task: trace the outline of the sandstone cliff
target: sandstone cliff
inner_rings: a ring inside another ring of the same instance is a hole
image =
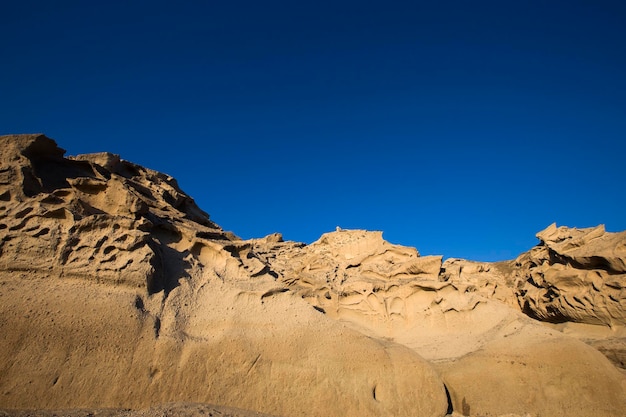
[[[0,136],[0,335],[0,376],[0,409],[144,408],[172,402],[212,404],[235,407],[280,416],[375,416],[522,415],[614,416],[626,413],[626,377],[619,369],[624,360],[624,289],[626,233],[610,234],[600,228],[576,230],[552,226],[538,234],[541,244],[511,261],[492,264],[420,255],[416,249],[390,244],[377,232],[337,229],[309,245],[283,241],[280,234],[244,241],[214,224],[172,178],[105,153],[66,158],[55,142],[42,135]]]
[[[281,292],[269,264],[254,253],[252,245],[222,231],[180,190],[172,178],[132,164],[106,153],[67,159],[53,141],[41,135],[0,137],[2,153],[0,230],[1,316],[0,407],[23,408],[148,407],[153,404],[181,401],[228,405],[280,415],[331,415],[340,410],[349,415],[444,415],[447,407],[444,385],[434,369],[413,350],[387,341],[372,339],[324,316],[298,297]]]
[[[552,322],[574,322],[612,326],[626,324],[625,308],[626,304],[626,232],[618,233],[606,233],[603,226],[586,229],[571,229],[552,225],[536,235],[542,243],[529,252],[520,256],[516,263],[523,273],[519,275],[520,283],[518,294],[523,309],[527,314],[540,320]]]

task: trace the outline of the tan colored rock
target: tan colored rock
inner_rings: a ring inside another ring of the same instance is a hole
[[[610,416],[626,414],[626,377],[606,357],[624,366],[624,234],[610,234],[599,228],[576,230],[552,226],[538,234],[541,244],[511,262],[487,263],[420,255],[416,249],[387,243],[380,232],[338,229],[309,245],[284,240],[280,234],[244,241],[216,226],[170,176],[135,165],[107,152],[64,158],[64,151],[43,135],[0,136],[0,318],[0,409],[117,410],[124,415],[186,415],[196,412],[231,412],[218,406],[236,407],[277,416],[363,416],[526,415]]]
[[[483,333],[480,347],[458,358],[441,360],[435,363],[450,392],[454,408],[464,414],[480,416],[514,414],[528,414],[532,416],[579,415],[610,416],[621,415],[626,408],[626,378],[601,353],[584,343],[532,322],[526,318],[502,315],[497,325]]]
[[[498,300],[513,306],[517,305],[525,313],[543,323],[550,324],[567,334],[594,346],[621,368],[625,368],[626,336],[624,332],[624,317],[626,303],[624,285],[626,274],[622,273],[626,243],[626,233],[607,233],[603,226],[581,229],[558,227],[554,224],[536,235],[542,242],[513,261],[493,263],[479,263],[463,260],[447,260],[443,266],[442,278],[460,288],[465,285],[469,291],[475,291],[488,298]]]
[[[288,289],[299,293],[318,310],[371,337],[395,342],[415,351],[435,365],[447,385],[454,410],[475,415],[558,415],[567,409],[567,415],[618,415],[626,409],[626,379],[609,361],[593,348],[524,316],[519,310],[516,275],[519,271],[511,261],[492,264],[452,259],[442,264],[439,257],[421,257],[412,249],[386,243],[379,232],[341,230],[327,234],[308,247],[275,240],[270,244],[261,239],[254,242],[256,252],[273,266]],[[423,261],[423,267],[413,267]]]
[[[156,300],[142,297],[123,287],[98,286],[81,280],[62,280],[50,285],[49,279],[31,277],[3,281],[0,302],[5,320],[0,327],[4,336],[0,347],[11,360],[2,364],[2,406],[6,408],[142,408],[158,403],[185,401],[230,405],[277,415],[333,415],[339,407],[349,415],[406,415],[443,416],[447,407],[443,384],[429,365],[415,353],[401,346],[371,339],[324,317],[302,301],[287,294],[264,296],[267,291],[245,290],[215,278],[197,285],[187,280],[169,294],[160,317],[148,310]],[[26,283],[32,292],[25,294],[22,288]]]
[[[624,263],[626,259],[626,232],[618,233],[606,233],[603,226],[585,229],[558,228],[554,224],[536,235],[542,243],[516,260],[519,269],[516,278],[519,283],[517,290],[522,308],[526,313],[541,320],[552,322],[562,322],[569,321],[610,326],[626,325],[626,271]]]
[[[495,263],[481,262],[477,262],[460,259],[451,258],[446,260],[442,266],[441,279],[454,285],[459,291],[463,292],[474,293],[483,297],[496,300],[514,307],[518,307],[518,301],[515,289],[515,281],[511,274],[511,269],[508,262],[499,262]]]
[[[439,281],[438,275],[441,268],[441,256],[420,257],[416,249],[392,244],[382,239],[382,232],[370,232],[362,230],[340,230],[325,234],[317,241],[307,246],[290,242],[273,242],[269,246],[266,239],[252,241],[255,253],[267,261],[280,276],[279,280],[288,288],[298,292],[318,309],[338,318],[344,315],[359,316],[387,317],[406,314],[406,298],[417,292],[429,292],[433,302],[437,290],[448,285]],[[422,307],[428,308],[430,302]]]
[[[253,243],[241,241],[212,223],[171,177],[128,163],[111,154],[84,155],[67,160],[54,142],[42,135],[0,136],[2,159],[0,167],[0,317],[0,352],[0,407],[21,409],[120,408],[142,409],[158,403],[191,402],[231,406],[283,416],[326,416],[338,413],[363,416],[406,415],[445,416],[448,403],[443,383],[431,366],[411,349],[383,340],[372,339],[321,314],[280,282],[267,259],[255,253]],[[265,239],[266,245],[279,245],[283,239],[276,236]]]
[[[42,135],[18,135],[0,137],[0,148],[3,149],[0,172],[6,174],[0,184],[2,207],[0,214],[0,250],[4,268],[9,271],[27,271],[36,270],[63,276],[87,277],[92,280],[126,284],[135,287],[146,287],[150,293],[176,286],[167,274],[182,264],[183,252],[169,246],[174,242],[185,241],[187,245],[209,239],[228,239],[225,233],[209,220],[207,215],[196,206],[192,199],[183,193],[172,178],[121,160],[117,156],[109,154],[84,155],[74,159],[65,159],[63,150],[57,147],[55,142]]]
[[[494,337],[479,349],[457,359],[441,361],[435,363],[449,389],[455,410],[474,415],[501,415],[511,413],[533,415],[600,415],[607,416],[622,415],[625,405],[624,375],[611,365],[598,351],[576,340],[532,326],[522,328],[503,337]],[[533,334],[542,336],[537,339]]]
[[[536,235],[542,243],[573,266],[585,269],[601,269],[616,273],[626,273],[626,233],[607,233],[603,225],[591,228],[579,229],[563,227],[558,227],[553,224]]]

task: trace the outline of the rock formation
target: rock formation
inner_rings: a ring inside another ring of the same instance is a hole
[[[342,230],[326,234],[309,246],[282,241],[276,235],[253,241],[255,253],[273,265],[285,290],[294,292],[313,305],[316,309],[362,333],[378,339],[388,340],[414,350],[433,364],[449,389],[453,408],[467,414],[492,415],[528,412],[545,415],[611,415],[624,406],[626,383],[624,376],[595,349],[552,328],[544,326],[523,314],[524,287],[520,281],[531,272],[522,260],[491,264],[452,259],[442,263],[441,256],[420,257],[415,249],[390,244],[382,239],[381,233],[358,230]]]
[[[107,153],[67,159],[53,141],[41,135],[2,137],[0,236],[2,290],[0,297],[1,324],[0,407],[23,408],[147,407],[153,404],[180,401],[230,405],[277,415],[333,415],[339,408],[350,415],[444,415],[447,405],[444,385],[434,369],[414,351],[388,341],[372,339],[324,316],[301,299],[282,292],[268,263],[253,253],[252,245],[220,230],[168,176],[131,164]]]
[[[603,226],[585,229],[558,228],[554,224],[536,235],[542,242],[536,248],[518,258],[517,263],[522,272],[518,294],[523,310],[531,316],[543,321],[554,322],[575,322],[610,326],[619,325],[626,325],[626,232],[618,233],[606,233]]]
[[[625,352],[624,309],[626,301],[626,233],[610,234],[601,227],[581,230],[552,226],[537,235],[541,243],[515,260],[490,264],[420,255],[416,249],[390,244],[377,232],[338,229],[309,245],[283,240],[280,234],[244,241],[218,227],[171,178],[105,153],[64,158],[64,151],[44,135],[0,136],[0,335],[0,406],[6,415],[20,415],[25,408],[42,410],[116,408],[118,415],[151,415],[148,406],[177,402],[169,412],[180,415],[202,409],[242,416],[247,412],[217,407],[228,406],[279,416],[365,416],[524,415],[613,416],[626,414]]]

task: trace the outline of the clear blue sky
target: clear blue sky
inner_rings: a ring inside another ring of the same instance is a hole
[[[510,259],[538,242],[533,234],[554,222],[579,228],[604,223],[610,231],[626,230],[626,3],[622,1],[288,1],[26,1],[0,3],[0,134],[45,132],[71,154],[104,151],[119,153],[123,158],[172,175],[216,223],[246,239],[280,231],[289,240],[311,242],[336,227],[382,230],[387,241],[417,247],[421,253],[482,260]]]

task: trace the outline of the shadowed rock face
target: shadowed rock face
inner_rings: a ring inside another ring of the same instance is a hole
[[[518,306],[526,314],[542,322],[555,323],[573,322],[613,327],[626,326],[626,274],[624,262],[626,258],[626,232],[616,233],[606,232],[603,226],[581,229],[558,227],[554,224],[536,235],[541,242],[529,251],[522,254],[515,260],[489,264],[450,258],[443,264],[442,279],[491,299],[495,299],[513,306]]]
[[[516,261],[520,271],[517,275],[520,283],[518,292],[523,310],[528,314],[541,320],[552,322],[565,322],[569,321],[612,326],[617,325],[626,325],[626,232],[616,233],[607,233],[603,226],[585,229],[557,228],[554,224],[536,235],[542,242],[531,251],[520,256]]]
[[[0,335],[0,376],[0,408],[141,408],[170,402],[213,403],[276,415],[441,416],[453,411],[458,415],[624,415],[626,410],[626,378],[600,351],[619,365],[625,360],[624,290],[626,234],[607,234],[603,228],[573,229],[551,227],[538,234],[541,244],[511,262],[487,263],[420,255],[416,249],[387,243],[380,232],[337,230],[309,245],[284,241],[280,234],[244,241],[216,226],[178,186],[173,178],[103,153],[66,158],[55,142],[42,135],[0,136]]]
[[[143,288],[152,293],[165,289],[169,291],[185,273],[185,246],[202,245],[206,236],[216,239],[229,240],[228,236],[208,219],[208,215],[198,208],[192,199],[181,191],[173,178],[122,160],[118,156],[106,153],[80,156],[69,160],[63,157],[65,151],[57,147],[55,142],[42,135],[22,135],[1,137],[2,165],[0,169],[0,199],[2,206],[0,217],[0,249],[7,271],[39,271],[55,275],[80,277]]]

